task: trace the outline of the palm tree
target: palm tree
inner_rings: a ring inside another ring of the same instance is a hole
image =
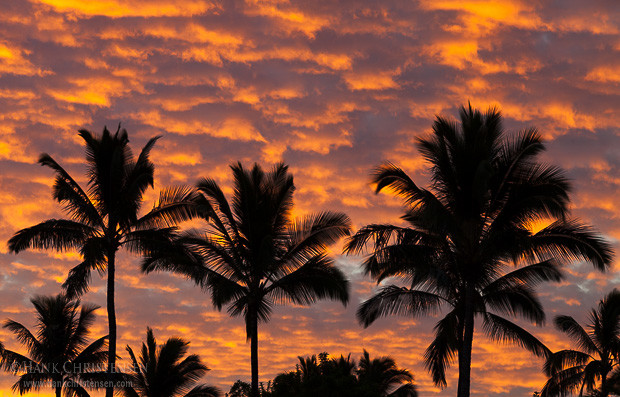
[[[170,338],[162,345],[158,347],[151,328],[147,328],[147,340],[142,345],[141,353],[138,359],[131,348],[127,345],[126,349],[130,357],[132,364],[130,371],[127,375],[127,380],[132,386],[124,389],[123,394],[127,397],[219,397],[220,393],[217,388],[202,384],[189,388],[194,384],[209,370],[201,361],[197,355],[190,355],[184,358],[187,353],[189,342],[179,338]]]
[[[476,317],[481,317],[484,332],[493,340],[515,342],[538,355],[545,355],[548,351],[536,338],[503,316],[520,317],[541,325],[546,317],[533,288],[541,282],[561,280],[561,265],[569,260],[580,259],[590,261],[599,269],[604,270],[611,264],[611,247],[590,228],[574,220],[568,220],[569,184],[561,169],[537,162],[537,155],[545,149],[541,137],[534,128],[509,137],[503,130],[501,113],[494,108],[484,114],[470,107],[460,109],[460,124],[438,116],[434,123],[432,136],[418,139],[417,145],[423,158],[431,164],[431,186],[427,189],[419,187],[403,170],[388,162],[377,169],[373,179],[377,192],[389,188],[404,199],[407,208],[403,219],[408,225],[371,224],[360,229],[346,244],[345,253],[358,253],[371,243],[371,254],[364,264],[365,271],[379,283],[390,277],[406,283],[385,285],[358,309],[358,318],[367,327],[379,317],[394,314],[413,316],[431,313],[446,305],[450,311],[435,325],[435,339],[426,351],[426,364],[436,384],[446,387],[445,370],[454,358],[458,356],[459,372],[458,397],[469,397],[472,342]],[[531,231],[533,222],[552,219],[550,224],[537,232]]]
[[[360,393],[355,375],[356,369],[356,361],[352,360],[350,354],[346,357],[342,355],[338,358],[329,356],[328,352],[323,352],[316,355],[306,357],[298,356],[299,363],[295,366],[297,370],[280,374],[274,378],[272,385],[272,393],[267,396],[287,396],[294,395],[300,397],[305,397],[319,395],[327,397],[347,397],[352,396],[363,397]]]
[[[63,390],[65,396],[74,396],[85,397],[89,395],[79,382],[83,380],[91,380],[88,375],[95,375],[107,362],[106,335],[87,345],[88,330],[95,318],[94,312],[99,306],[85,305],[80,308],[80,300],[71,300],[62,294],[53,297],[38,296],[30,300],[37,311],[36,333],[34,334],[23,325],[13,320],[6,320],[4,327],[14,333],[20,343],[26,347],[29,357],[7,349],[2,349],[2,369],[21,376],[11,389],[22,394],[38,390],[47,383],[54,388],[56,396],[60,397]]]
[[[131,152],[127,132],[119,128],[114,135],[105,128],[101,136],[97,136],[86,130],[80,130],[79,135],[85,141],[88,183],[85,191],[49,154],[41,154],[39,163],[54,170],[56,177],[53,189],[53,197],[62,204],[70,219],[51,219],[34,226],[18,231],[8,242],[9,251],[16,253],[31,248],[46,249],[50,248],[61,251],[79,249],[84,261],[72,268],[63,286],[68,297],[76,297],[87,291],[92,271],[97,270],[102,276],[107,270],[107,308],[109,328],[109,344],[108,369],[111,381],[115,369],[117,332],[115,306],[115,290],[116,252],[123,246],[137,254],[148,254],[157,246],[170,240],[175,232],[168,224],[186,219],[192,215],[191,199],[194,191],[186,188],[169,189],[162,191],[158,205],[144,217],[138,218],[144,192],[153,184],[154,165],[149,159],[149,154],[158,137],[150,139],[136,160]],[[114,387],[107,387],[106,397],[112,397]]]
[[[251,393],[251,385],[248,383],[241,380],[237,380],[231,387],[230,391],[226,395],[226,397],[249,397]]]
[[[258,369],[258,323],[268,321],[274,304],[283,303],[310,304],[321,298],[337,299],[344,303],[348,301],[348,282],[326,253],[327,246],[350,232],[350,221],[345,214],[326,212],[306,217],[298,221],[292,219],[294,183],[286,165],[279,164],[270,172],[265,173],[257,163],[248,171],[239,163],[231,167],[234,179],[234,191],[231,206],[217,183],[211,179],[202,179],[197,186],[200,196],[199,201],[208,221],[206,233],[191,232],[184,235],[177,241],[183,249],[165,248],[144,263],[143,269],[147,272],[155,270],[167,270],[187,275],[201,286],[210,290],[213,304],[219,310],[226,304],[232,316],[244,315],[247,336],[251,344],[252,396],[258,397],[259,390]]]
[[[360,360],[359,366],[352,358],[350,354],[346,357],[342,355],[338,358],[331,357],[325,352],[319,354],[306,357],[298,357],[299,361],[295,371],[284,372],[276,376],[270,384],[272,386],[269,392],[261,395],[277,397],[294,396],[305,397],[318,395],[329,397],[413,397],[417,396],[411,373],[407,370],[399,369],[393,359],[386,357],[371,360],[366,350]]]
[[[390,357],[386,357],[376,358],[371,360],[368,352],[365,350],[359,362],[357,373],[359,382],[372,388],[372,396],[403,397],[416,397],[417,395],[413,381],[413,375],[407,370],[398,368],[394,360]]]
[[[580,350],[569,349],[558,351],[549,357],[544,366],[544,371],[549,378],[541,393],[541,397],[566,396],[577,391],[581,397],[585,391],[592,392],[601,397],[607,397],[615,386],[613,371],[620,367],[620,291],[615,289],[599,302],[598,310],[592,309],[587,332],[573,317],[564,315],[555,317],[555,326],[574,341]],[[600,389],[594,390],[598,381]]]

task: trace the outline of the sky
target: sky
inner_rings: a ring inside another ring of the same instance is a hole
[[[328,210],[347,212],[356,228],[371,222],[399,222],[401,201],[387,194],[375,195],[369,183],[369,171],[386,159],[404,168],[420,185],[428,182],[428,169],[413,145],[415,138],[429,133],[435,115],[456,116],[459,106],[469,101],[476,108],[500,107],[508,132],[536,126],[548,142],[543,160],[563,167],[573,181],[572,215],[596,226],[618,249],[620,236],[620,58],[620,5],[617,1],[369,0],[248,0],[244,1],[162,0],[0,0],[0,303],[0,319],[11,318],[32,327],[34,321],[31,295],[57,293],[69,270],[80,261],[78,254],[37,251],[9,254],[5,243],[17,230],[63,214],[51,197],[52,171],[35,164],[40,152],[49,153],[79,181],[85,184],[83,147],[76,130],[85,128],[94,132],[123,125],[136,152],[153,136],[162,135],[151,155],[156,165],[155,188],[146,194],[145,211],[153,204],[161,187],[193,183],[202,177],[213,177],[230,193],[230,164],[238,160],[247,165],[257,162],[267,167],[280,160],[289,164],[296,183],[296,215]],[[347,307],[327,301],[308,307],[277,307],[270,322],[259,329],[261,381],[294,367],[298,356],[322,352],[359,358],[364,348],[374,355],[389,355],[414,373],[420,395],[455,395],[457,372],[454,365],[449,373],[447,390],[436,389],[422,364],[423,351],[431,341],[435,318],[386,317],[364,330],[353,316],[359,303],[369,297],[376,285],[359,270],[360,258],[340,256],[339,245],[331,250],[338,264],[351,280],[351,301]],[[227,390],[236,379],[249,380],[249,352],[243,321],[213,309],[206,294],[182,278],[168,274],[141,275],[137,257],[123,253],[118,264],[117,305],[120,356],[126,359],[124,345],[138,346],[150,325],[159,341],[178,335],[191,341],[190,352],[199,354],[211,369],[203,381]],[[497,345],[476,332],[473,351],[472,392],[478,396],[528,396],[543,386],[542,361],[515,346]],[[588,310],[620,281],[619,260],[606,275],[581,262],[566,266],[567,280],[538,288],[548,317],[569,313],[585,324]],[[541,329],[522,322],[554,351],[571,346],[549,323]],[[105,307],[104,281],[95,273],[90,291],[82,299]],[[108,333],[104,308],[98,310],[92,337]],[[0,338],[9,349],[20,349],[7,330],[0,330]],[[15,377],[1,374],[0,392],[7,395]]]

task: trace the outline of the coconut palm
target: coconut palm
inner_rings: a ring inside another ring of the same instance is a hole
[[[370,360],[369,354],[365,351],[358,365],[350,356],[331,357],[325,352],[307,357],[298,357],[299,361],[296,370],[282,373],[275,377],[268,392],[261,395],[265,396],[276,397],[286,397],[291,396],[306,397],[319,395],[329,397],[413,397],[417,395],[413,381],[413,377],[409,371],[397,368],[395,361],[388,356]]]
[[[251,393],[251,385],[248,383],[241,380],[237,380],[231,387],[230,391],[226,395],[226,397],[249,397]]]
[[[63,390],[65,396],[88,397],[88,393],[80,383],[94,380],[88,375],[97,376],[107,361],[106,336],[87,344],[89,329],[95,319],[94,311],[99,307],[91,305],[80,306],[79,300],[71,300],[62,294],[53,297],[41,296],[30,299],[37,312],[36,333],[32,332],[22,324],[12,320],[6,320],[4,327],[16,335],[17,340],[28,350],[28,356],[4,348],[1,353],[3,370],[19,375],[19,380],[11,387],[21,395],[33,391],[38,391],[44,386],[51,386],[55,391],[55,396],[60,397]]]
[[[537,339],[506,317],[520,317],[540,325],[546,318],[533,287],[542,282],[561,280],[561,264],[574,259],[590,261],[601,271],[609,267],[612,255],[610,246],[589,227],[568,218],[569,183],[560,168],[540,163],[536,157],[545,149],[540,135],[534,128],[511,136],[503,131],[501,113],[493,108],[484,114],[470,107],[460,109],[460,124],[437,116],[431,136],[418,139],[417,145],[423,158],[431,164],[431,186],[427,189],[420,187],[401,169],[389,162],[380,166],[373,177],[377,193],[388,187],[405,200],[404,225],[374,224],[363,227],[347,242],[345,253],[359,253],[368,245],[372,252],[364,264],[365,269],[378,283],[392,277],[395,283],[385,285],[359,308],[358,317],[366,327],[381,316],[396,314],[411,316],[433,313],[443,306],[449,311],[435,326],[435,339],[426,351],[426,364],[436,384],[446,387],[445,372],[454,358],[458,357],[459,374],[458,397],[469,396],[472,343],[476,318],[481,318],[483,331],[493,340],[514,342],[541,356],[549,352]],[[548,219],[550,224],[536,232],[531,231],[533,223]]]
[[[413,375],[407,370],[398,368],[394,360],[390,357],[375,358],[371,360],[368,352],[365,349],[359,363],[357,373],[360,384],[372,389],[372,396],[405,397],[416,397],[417,395],[413,381]]]
[[[127,397],[219,397],[220,393],[217,388],[203,384],[192,387],[209,369],[203,364],[198,356],[193,354],[185,357],[188,350],[189,342],[179,338],[170,338],[162,345],[158,347],[152,329],[147,328],[147,338],[141,349],[140,356],[137,358],[130,346],[126,347],[132,363],[130,370],[126,375],[126,379],[132,386],[123,389],[123,394]]]
[[[67,171],[48,154],[41,154],[39,163],[54,170],[56,177],[53,189],[53,198],[63,205],[69,219],[51,219],[34,226],[18,231],[8,242],[9,250],[16,253],[29,248],[52,249],[62,251],[78,249],[84,260],[71,270],[63,286],[68,297],[76,297],[87,291],[92,271],[96,270],[102,275],[107,271],[107,309],[109,329],[109,357],[108,370],[111,378],[115,367],[117,330],[115,307],[115,288],[116,254],[120,247],[125,247],[130,251],[140,254],[147,254],[155,247],[171,239],[174,231],[169,224],[186,219],[192,215],[191,204],[192,190],[185,188],[168,189],[161,192],[159,204],[143,217],[138,217],[142,204],[142,197],[148,187],[153,185],[154,164],[149,160],[149,155],[158,137],[150,139],[137,158],[133,156],[126,131],[119,128],[114,135],[104,128],[102,135],[97,136],[86,130],[80,130],[79,135],[85,141],[88,183],[86,191],[71,177]],[[112,397],[113,388],[109,387],[106,392],[106,397]]]
[[[590,313],[590,321],[586,330],[571,316],[562,315],[555,318],[555,326],[573,340],[579,350],[570,349],[558,351],[549,357],[544,366],[544,371],[549,378],[541,393],[541,397],[566,396],[578,391],[581,397],[585,391],[603,397],[607,397],[616,386],[614,378],[620,366],[620,291],[615,289],[599,302],[598,309],[593,309]]]
[[[287,166],[278,163],[271,172],[264,172],[257,163],[248,171],[239,163],[231,166],[234,179],[234,190],[231,205],[218,185],[213,179],[203,179],[196,185],[201,197],[199,201],[208,219],[208,227],[204,234],[191,231],[176,241],[182,248],[176,250],[166,247],[144,263],[143,269],[147,272],[155,270],[168,270],[188,276],[201,286],[209,289],[214,306],[219,310],[226,304],[232,317],[243,315],[246,325],[246,333],[251,345],[252,396],[258,397],[259,390],[258,369],[258,324],[269,320],[274,304],[281,303],[310,304],[321,298],[337,299],[346,304],[348,297],[348,282],[326,253],[327,246],[349,233],[350,221],[345,214],[325,212],[309,216],[297,221],[292,219],[294,183]]]

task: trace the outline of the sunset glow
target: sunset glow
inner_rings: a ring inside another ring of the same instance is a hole
[[[284,160],[295,179],[295,216],[323,210],[343,211],[351,217],[355,230],[369,223],[401,223],[401,200],[386,193],[375,195],[370,184],[370,171],[385,159],[402,167],[421,187],[428,184],[429,170],[414,146],[415,138],[430,133],[435,114],[455,117],[459,106],[468,102],[477,109],[500,108],[508,131],[537,127],[548,143],[543,159],[564,168],[572,180],[572,215],[594,226],[620,250],[620,8],[615,0],[592,2],[569,0],[558,2],[459,0],[382,1],[224,0],[20,0],[1,2],[0,25],[0,321],[9,318],[31,326],[34,322],[30,296],[58,293],[69,270],[81,260],[76,252],[30,251],[10,255],[5,242],[17,231],[46,219],[64,217],[61,208],[52,198],[53,173],[35,163],[40,153],[49,153],[85,186],[84,149],[76,130],[84,128],[99,134],[105,125],[114,132],[119,123],[127,130],[135,152],[153,136],[161,136],[150,156],[155,165],[155,188],[146,193],[147,212],[164,186],[194,184],[200,177],[214,177],[228,195],[232,194],[230,164],[239,161],[248,166],[257,161],[267,169]],[[354,318],[358,305],[377,288],[361,271],[361,257],[341,256],[342,243],[330,250],[351,282],[351,297],[347,307],[326,300],[310,307],[290,305],[276,308],[269,323],[261,324],[259,348],[261,382],[295,366],[298,357],[324,352],[358,358],[365,349],[373,355],[391,355],[401,367],[413,371],[420,396],[455,395],[458,375],[456,364],[448,371],[448,388],[437,389],[423,365],[423,353],[431,340],[435,318],[385,317],[365,329]],[[184,278],[166,273],[141,274],[137,257],[123,251],[118,261],[117,278],[118,354],[127,361],[126,344],[137,350],[149,325],[160,342],[175,335],[191,340],[190,353],[198,353],[210,369],[204,381],[227,391],[236,379],[250,380],[249,345],[243,320],[213,309],[209,295]],[[497,344],[475,333],[472,368],[472,396],[530,396],[543,386],[542,361],[521,348]],[[566,267],[567,280],[538,288],[548,319],[563,313],[587,322],[587,311],[612,288],[620,286],[620,266],[617,259],[610,271],[604,274],[581,262]],[[105,282],[95,271],[89,291],[81,300],[100,305],[92,337],[107,334]],[[519,322],[553,350],[569,348],[569,341],[548,323],[542,328]],[[15,376],[0,373],[1,395],[10,395]],[[13,350],[21,349],[11,333],[0,327],[0,341]],[[547,224],[542,221],[531,225],[537,231]],[[37,395],[52,395],[51,389]]]

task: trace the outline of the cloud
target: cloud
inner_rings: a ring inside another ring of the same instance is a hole
[[[34,294],[57,293],[64,276],[79,261],[75,253],[30,252],[8,255],[5,243],[16,230],[63,214],[51,197],[52,171],[35,165],[39,154],[47,151],[85,184],[84,153],[76,129],[127,128],[135,151],[155,135],[162,135],[151,155],[156,164],[156,189],[147,192],[145,209],[156,199],[158,188],[213,177],[231,193],[229,164],[236,161],[269,165],[282,160],[290,164],[296,183],[296,216],[327,209],[349,213],[356,228],[371,222],[400,222],[401,202],[391,195],[374,195],[368,177],[373,167],[388,159],[402,166],[420,185],[428,185],[428,167],[415,148],[415,138],[429,133],[434,115],[456,116],[458,107],[470,101],[476,107],[499,106],[509,131],[536,126],[549,142],[545,160],[563,167],[573,181],[573,215],[597,226],[618,248],[620,212],[616,203],[620,188],[618,53],[620,49],[619,12],[613,0],[594,3],[570,0],[561,3],[489,0],[360,2],[351,0],[187,1],[108,0],[104,1],[28,0],[4,4],[0,19],[0,234],[0,296],[4,303],[0,315],[33,324],[28,298]],[[200,354],[212,369],[205,381],[225,387],[238,378],[249,378],[249,353],[242,320],[213,310],[208,296],[182,278],[166,274],[141,275],[136,257],[121,255],[118,286],[119,346],[138,346],[149,324],[160,340],[177,335],[192,340],[191,351]],[[277,307],[271,323],[261,326],[261,376],[266,379],[295,366],[297,356],[323,352],[359,355],[364,347],[374,354],[389,354],[415,374],[421,393],[439,395],[422,363],[424,349],[432,339],[433,318],[388,318],[363,330],[355,321],[356,303],[346,307],[324,301],[312,307]],[[481,396],[518,396],[541,388],[543,381],[539,362],[518,348],[495,345],[477,333],[474,354],[474,393]],[[566,313],[587,321],[583,312],[620,280],[620,265],[603,276],[584,263],[567,266],[568,280],[540,293],[549,316]],[[336,259],[352,280],[352,303],[367,298],[375,285],[361,274],[358,257]],[[549,326],[531,330],[556,350],[569,343]],[[105,306],[105,284],[96,274],[90,291],[83,299]],[[105,310],[99,309],[94,337],[105,333]],[[455,392],[457,372],[449,371],[449,387],[444,393]],[[0,389],[8,389],[15,378],[2,374]],[[17,346],[4,330],[0,336],[9,347]]]

